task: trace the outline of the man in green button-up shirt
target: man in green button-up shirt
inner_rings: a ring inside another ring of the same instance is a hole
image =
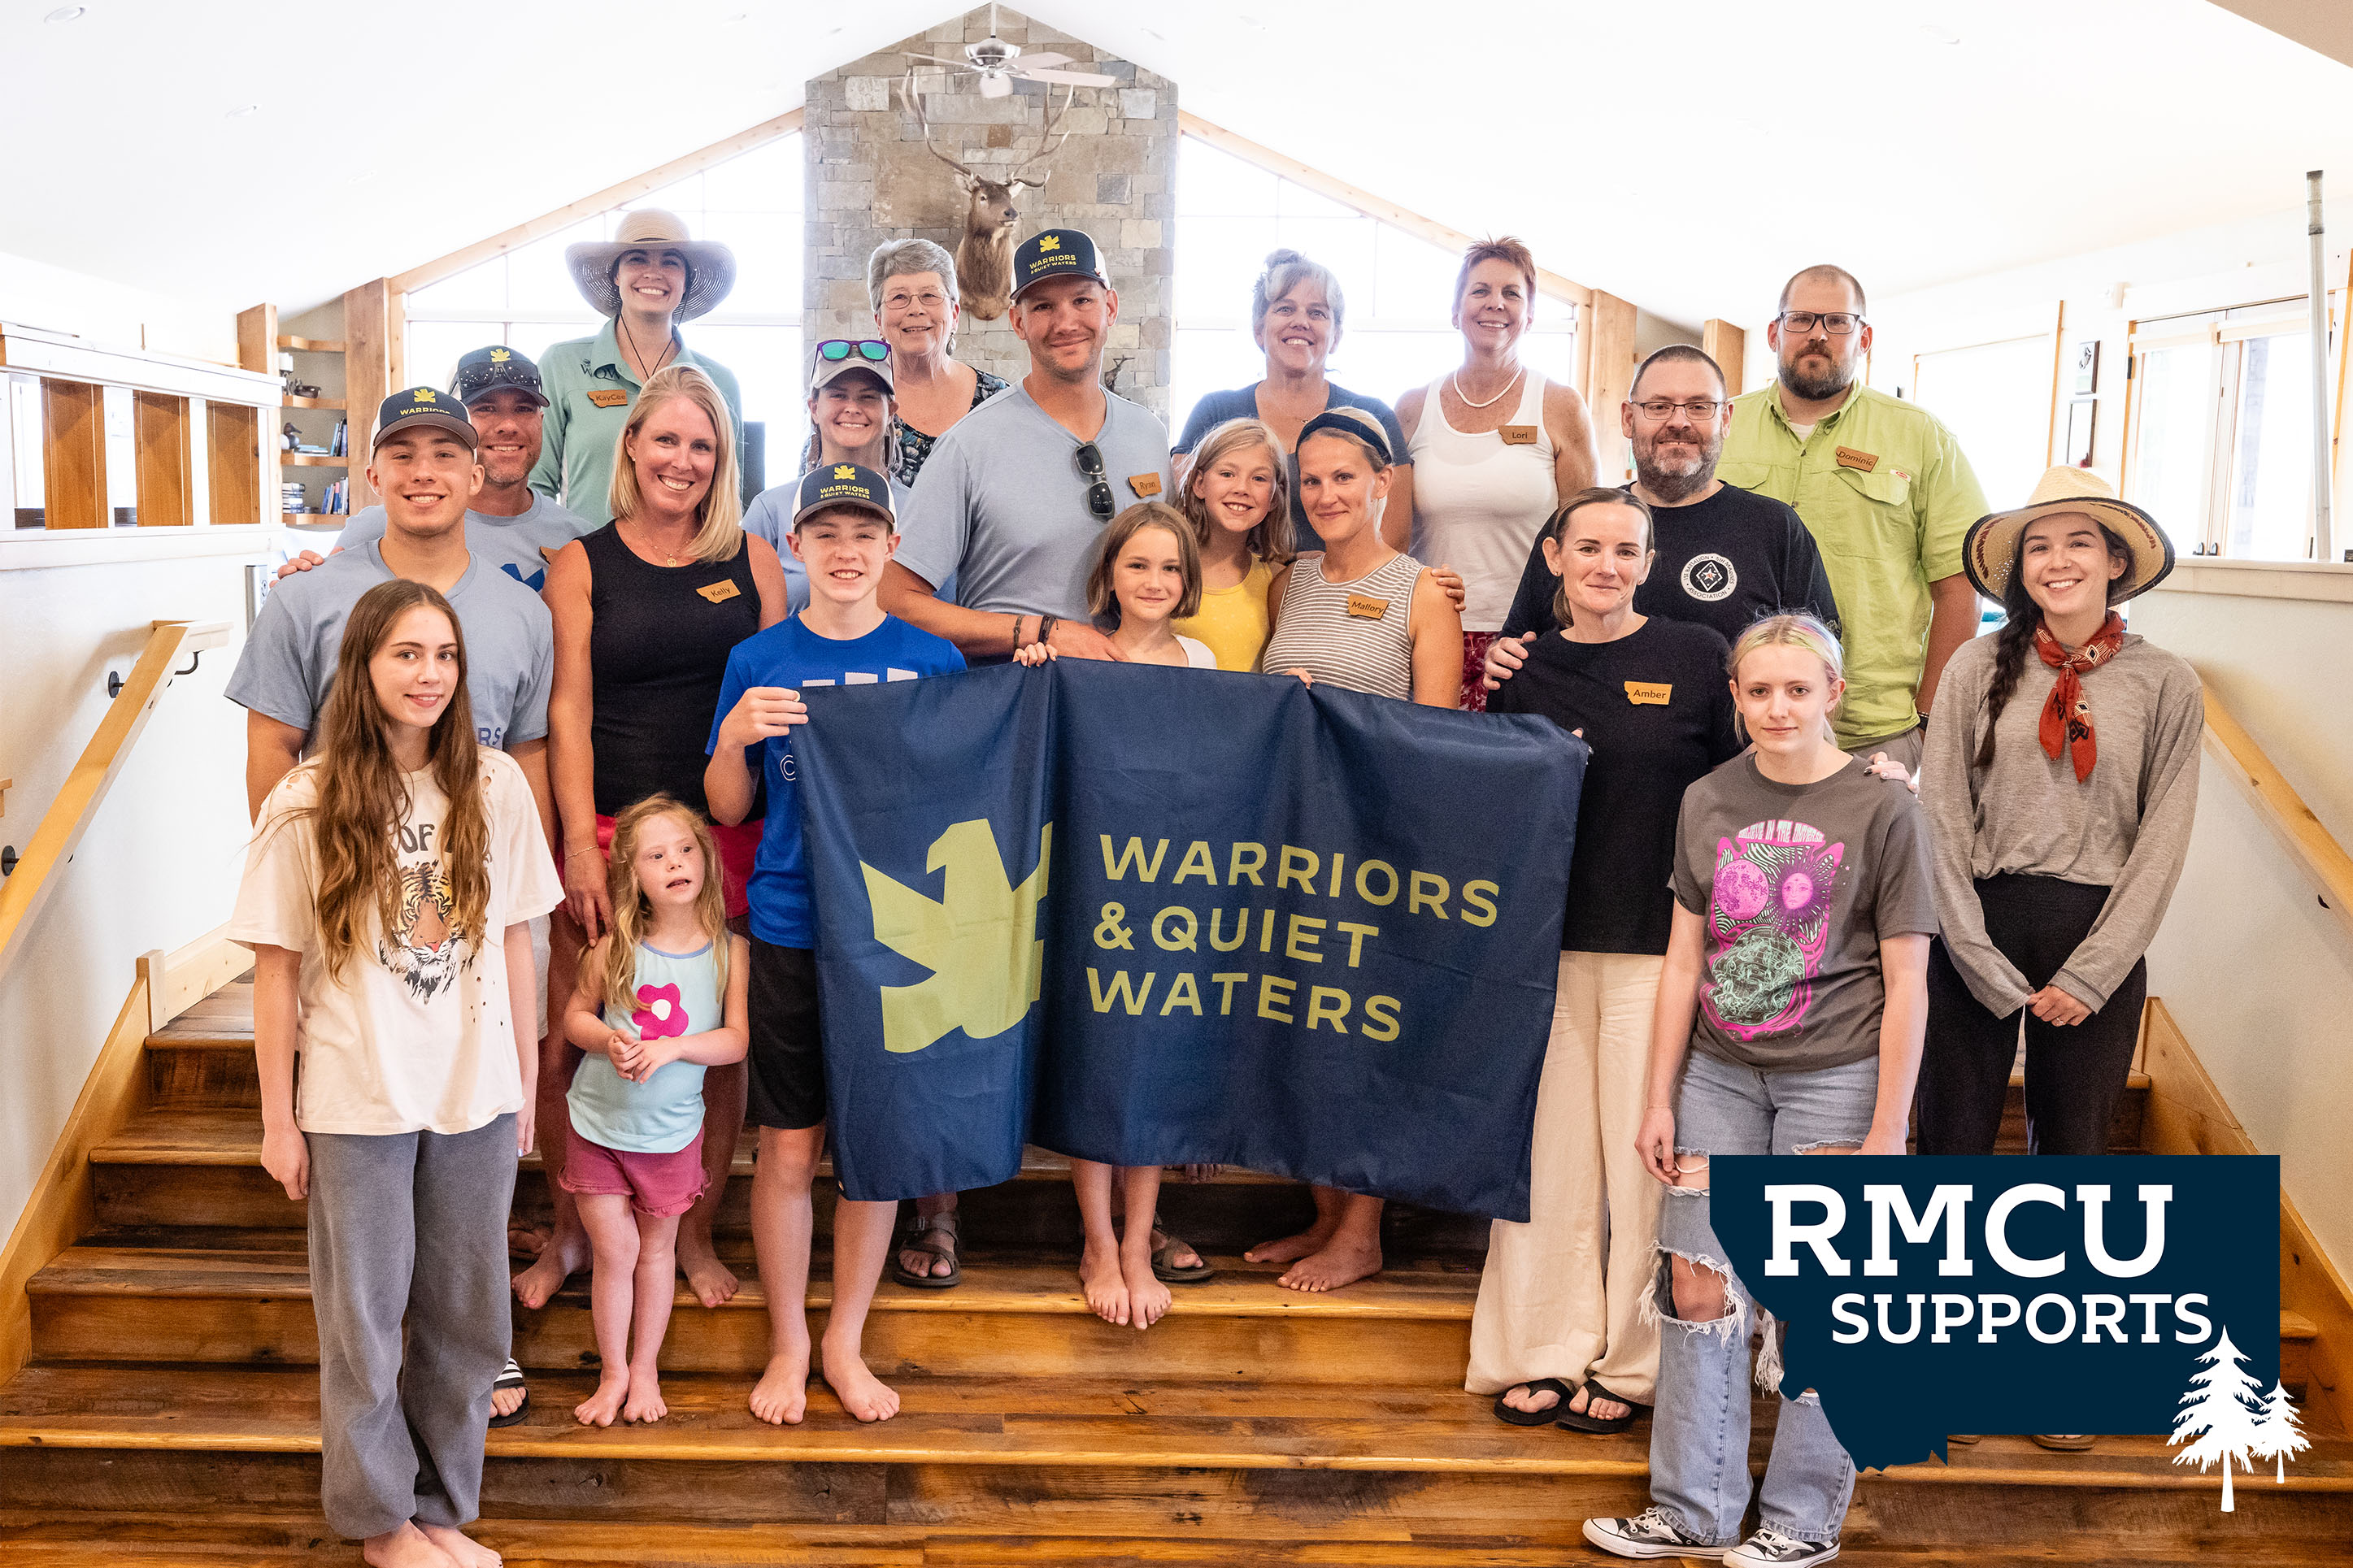
[[[1786,285],[1767,338],[1779,358],[1776,384],[1736,398],[1717,472],[1721,479],[1794,506],[1820,545],[1841,616],[1848,689],[1834,719],[1841,746],[1858,752],[1882,752],[1917,769],[1921,727],[1946,661],[1978,630],[1978,601],[1962,570],[1962,541],[1968,528],[1989,510],[1975,475],[1951,432],[1925,410],[1855,382],[1872,342],[1861,285],[1840,268],[1822,266],[1801,271]]]

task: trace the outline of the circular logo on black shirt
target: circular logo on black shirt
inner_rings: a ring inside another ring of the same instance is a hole
[[[1731,562],[1724,555],[1710,552],[1693,556],[1685,564],[1681,573],[1682,586],[1691,597],[1704,602],[1718,602],[1728,596],[1737,586],[1737,574]]]

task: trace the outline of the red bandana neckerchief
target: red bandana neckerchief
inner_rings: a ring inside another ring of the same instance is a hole
[[[2063,745],[2070,752],[2078,783],[2087,781],[2097,759],[2096,739],[2088,705],[2083,692],[2080,675],[2112,658],[2121,647],[2125,630],[2121,617],[2112,610],[2096,634],[2072,653],[2040,623],[2034,634],[2036,650],[2042,662],[2059,671],[2040,719],[2040,740],[2044,750],[2054,760],[2062,756]]]

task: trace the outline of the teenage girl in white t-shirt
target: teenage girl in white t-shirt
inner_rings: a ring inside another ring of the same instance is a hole
[[[563,899],[531,793],[518,764],[475,741],[461,632],[446,599],[427,585],[396,579],[364,594],[345,622],[335,681],[318,724],[319,752],[270,791],[257,824],[228,934],[255,952],[255,1044],[262,1104],[263,1165],[294,1200],[309,1199],[309,1270],[320,1344],[323,1513],[339,1535],[361,1539],[373,1564],[495,1563],[459,1527],[476,1518],[492,1385],[510,1352],[505,1230],[519,1153],[531,1149],[536,1054],[530,922]]]

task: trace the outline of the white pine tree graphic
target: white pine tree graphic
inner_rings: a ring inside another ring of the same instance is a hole
[[[2262,1413],[2255,1426],[2255,1443],[2252,1452],[2257,1457],[2269,1457],[2276,1459],[2275,1484],[2284,1484],[2285,1458],[2310,1447],[2301,1431],[2294,1403],[2282,1384],[2275,1383],[2274,1390],[2262,1400]]]
[[[2246,1359],[2224,1330],[2212,1349],[2197,1358],[2208,1369],[2194,1373],[2168,1444],[2179,1444],[2195,1436],[2196,1442],[2174,1457],[2175,1464],[2195,1463],[2202,1471],[2220,1460],[2222,1478],[2221,1511],[2235,1511],[2231,1463],[2235,1459],[2242,1469],[2251,1466],[2251,1454],[2263,1451],[2256,1416],[2266,1408],[2259,1387],[2239,1365]]]

